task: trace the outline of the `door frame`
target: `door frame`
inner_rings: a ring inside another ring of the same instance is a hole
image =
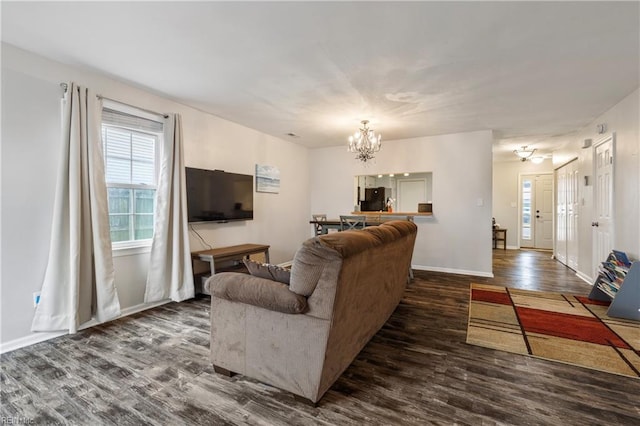
[[[517,211],[518,218],[517,225],[517,238],[518,248],[522,248],[522,238],[521,234],[522,230],[522,186],[523,176],[540,175],[551,175],[552,179],[552,217],[555,213],[556,205],[555,194],[556,190],[555,186],[556,182],[554,171],[550,171],[546,172],[520,172],[518,175],[518,188]],[[556,231],[555,226],[556,218],[553,217],[552,233],[553,232],[552,238],[553,244],[552,251],[555,250]],[[535,234],[534,236],[534,242],[535,240]]]
[[[611,152],[612,160],[611,164],[612,168],[611,175],[611,221],[609,230],[610,234],[610,242],[611,248],[615,248],[615,218],[616,208],[615,210],[616,188],[615,182],[616,176],[616,131],[604,136],[596,141],[592,146],[592,179],[593,183],[592,210],[591,222],[596,221],[595,217],[597,213],[599,196],[597,186],[596,174],[597,164],[596,151],[599,146],[611,140]],[[592,254],[592,263],[591,272],[594,278],[597,276],[597,269],[598,265],[607,259],[600,259],[597,254],[596,245],[594,238],[594,231],[592,226],[591,236]]]

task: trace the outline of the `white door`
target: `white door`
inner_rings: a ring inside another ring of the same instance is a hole
[[[418,211],[418,203],[426,203],[426,179],[403,179],[398,181],[397,208],[397,212],[413,212]]]
[[[567,194],[567,171],[565,166],[556,170],[556,180],[557,184],[556,197],[556,243],[555,256],[557,260],[566,265],[567,261]]]
[[[553,249],[553,225],[554,221],[553,204],[553,174],[538,174],[536,175],[523,175],[521,178],[521,186],[520,190],[521,196],[521,227],[520,231],[521,241],[520,247],[542,249]]]
[[[547,174],[545,175],[536,176],[535,218],[535,248],[542,249],[553,249],[553,175]]]
[[[567,261],[566,265],[577,271],[578,263],[578,229],[579,207],[578,189],[579,185],[578,163],[575,161],[568,165],[567,176],[567,195],[566,202],[567,210],[566,225],[567,247]]]
[[[612,135],[594,146],[594,218],[592,222],[593,238],[593,277],[597,276],[597,270],[599,263],[605,260],[613,247],[613,228],[614,224],[613,219],[614,163],[613,148],[614,150],[614,137]]]
[[[579,178],[577,161],[574,160],[557,169],[556,174],[557,187],[556,192],[556,236],[555,255],[557,260],[575,270],[577,269],[578,257],[578,217],[579,211],[578,198]]]

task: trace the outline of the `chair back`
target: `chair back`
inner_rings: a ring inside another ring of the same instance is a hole
[[[327,215],[325,214],[312,214],[312,220],[316,222],[326,221],[327,219]],[[317,236],[321,235],[325,232],[324,227],[320,224],[316,223],[315,222],[314,227],[315,236]]]
[[[366,215],[340,215],[340,223],[341,231],[348,230],[353,230],[364,229],[366,224]]]

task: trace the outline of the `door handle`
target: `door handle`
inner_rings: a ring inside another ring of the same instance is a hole
[[[540,216],[538,215],[536,215],[536,218],[540,218]]]
[[[599,223],[597,222],[592,222],[591,226],[594,227],[599,227]]]

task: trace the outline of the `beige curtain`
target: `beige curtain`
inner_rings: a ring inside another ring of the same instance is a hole
[[[102,103],[91,90],[70,83],[64,107],[63,120],[63,150],[56,189],[49,257],[41,292],[41,296],[32,324],[32,331],[45,331],[66,330],[74,334],[79,326],[93,318],[100,323],[120,316],[120,307],[114,281],[114,275],[109,228],[107,197],[101,141],[101,117]]]
[[[161,163],[159,181],[156,199],[156,210],[153,241],[152,246],[145,295],[145,302],[153,302],[169,298],[175,301],[180,301],[194,297],[194,287],[188,233],[185,176],[181,118],[180,114],[172,114],[165,120],[164,141],[161,154],[162,158]]]

